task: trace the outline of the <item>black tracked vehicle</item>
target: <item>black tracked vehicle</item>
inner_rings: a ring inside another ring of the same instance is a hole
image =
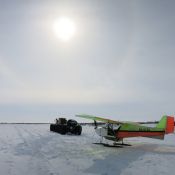
[[[82,130],[82,126],[79,124],[78,123],[78,122],[72,119],[68,120],[65,118],[60,118],[56,119],[56,120],[55,124],[50,124],[50,131],[56,132],[61,134],[63,135],[69,133],[76,135],[81,135]]]

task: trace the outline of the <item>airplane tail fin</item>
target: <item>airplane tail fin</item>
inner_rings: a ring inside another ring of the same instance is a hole
[[[174,133],[174,117],[168,116],[163,116],[159,122],[156,126],[156,128],[161,128],[165,129],[165,134]]]
[[[173,133],[174,133],[174,117],[168,116],[167,117],[167,123],[166,130],[166,134]]]

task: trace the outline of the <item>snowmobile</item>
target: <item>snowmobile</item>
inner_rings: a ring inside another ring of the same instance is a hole
[[[76,135],[81,135],[82,130],[82,126],[76,121],[72,119],[67,120],[66,118],[56,118],[55,123],[56,124],[50,124],[50,131],[56,132],[61,134],[64,135],[68,133],[70,133]]]

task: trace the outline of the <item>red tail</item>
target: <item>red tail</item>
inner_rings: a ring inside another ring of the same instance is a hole
[[[170,133],[174,133],[174,117],[168,116],[167,117],[167,123],[165,133],[168,134]]]

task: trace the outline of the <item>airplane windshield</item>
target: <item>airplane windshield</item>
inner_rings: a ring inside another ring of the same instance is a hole
[[[122,125],[118,124],[107,123],[106,122],[105,127],[113,130],[116,130]]]

